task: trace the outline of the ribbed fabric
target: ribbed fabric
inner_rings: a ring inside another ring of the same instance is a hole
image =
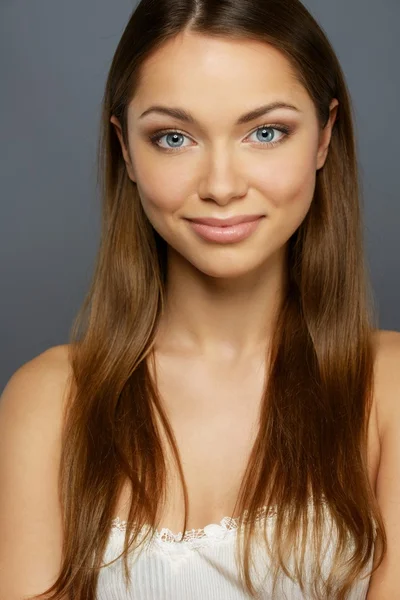
[[[180,534],[173,535],[169,530],[162,530],[140,550],[129,555],[128,564],[132,579],[129,589],[125,588],[122,557],[115,563],[100,570],[97,592],[97,600],[247,600],[251,597],[240,587],[235,561],[235,543],[238,530],[233,524],[235,520],[225,518],[218,524],[209,525],[202,530],[186,532],[184,543],[177,543],[174,538],[180,539]],[[256,557],[255,569],[251,571],[252,579],[257,585],[260,600],[303,600],[311,597],[311,593],[304,595],[297,584],[283,574],[276,592],[272,596],[272,582],[268,570],[268,562],[260,544],[260,551]],[[115,558],[122,552],[125,532],[125,523],[116,519],[113,523],[106,551],[103,560],[103,564]],[[325,576],[330,569],[335,540],[334,529],[328,527],[333,523],[326,519],[326,539],[324,559],[321,566]],[[365,600],[368,591],[369,577],[358,581],[348,596],[348,600]],[[274,522],[274,513],[269,513],[267,519],[267,531],[271,532]],[[365,575],[372,569],[372,557],[365,571]],[[312,565],[312,555],[308,552],[307,564]]]

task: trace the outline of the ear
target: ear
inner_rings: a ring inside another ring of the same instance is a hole
[[[318,152],[317,157],[317,171],[324,166],[328,153],[331,139],[332,131],[334,124],[336,120],[338,107],[339,103],[337,99],[333,99],[330,105],[330,115],[327,123],[320,135],[320,139]]]
[[[122,128],[118,118],[113,115],[110,119],[110,122],[114,125],[118,138],[120,142],[123,156],[126,166],[129,178],[134,182],[136,182],[136,178],[135,175],[134,170],[130,156],[129,151],[124,142],[123,137]]]

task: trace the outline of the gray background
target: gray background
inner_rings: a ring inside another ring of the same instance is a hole
[[[101,100],[111,59],[134,6],[134,0],[0,0],[0,286],[0,392],[18,367],[51,346],[67,342],[70,326],[87,290],[99,241],[100,211],[96,178],[96,153]],[[357,139],[365,205],[366,251],[379,313],[380,329],[400,330],[399,238],[400,196],[397,118],[400,89],[398,24],[400,20],[400,1],[395,0],[306,0],[305,3],[327,33],[341,61],[355,106]]]

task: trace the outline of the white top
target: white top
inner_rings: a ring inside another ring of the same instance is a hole
[[[132,579],[131,588],[126,591],[122,557],[113,564],[100,570],[98,582],[97,600],[242,600],[250,598],[248,594],[240,588],[234,553],[238,519],[225,518],[218,524],[211,524],[200,530],[185,531],[184,541],[178,544],[182,533],[175,534],[166,528],[156,532],[152,541],[147,540],[141,551],[136,551],[128,556],[128,564]],[[115,558],[122,552],[126,527],[126,523],[118,518],[113,520],[111,532],[103,560],[103,564]],[[258,572],[251,570],[252,581],[257,583],[260,600],[272,599],[272,581],[265,566],[267,558],[260,552],[256,559]],[[273,600],[303,600],[312,596],[304,596],[299,587],[283,574]],[[322,564],[323,574],[328,575],[336,529],[328,528],[324,534],[326,554]],[[347,600],[365,600],[368,591],[369,577],[357,581]],[[268,536],[274,523],[275,510],[270,510],[267,519],[267,528]],[[265,507],[259,510],[257,524],[265,522],[266,512]],[[332,518],[326,518],[325,523],[332,526],[333,522]],[[365,573],[372,569],[372,556]],[[146,525],[141,532],[141,538],[148,529]],[[308,553],[308,564],[312,564],[312,556]]]

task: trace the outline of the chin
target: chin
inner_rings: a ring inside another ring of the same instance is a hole
[[[261,267],[260,263],[251,264],[245,261],[239,265],[237,259],[229,264],[225,261],[214,260],[212,264],[207,265],[203,264],[193,264],[194,267],[203,274],[216,279],[227,280],[232,280],[242,278],[248,276],[253,272],[255,273]]]

